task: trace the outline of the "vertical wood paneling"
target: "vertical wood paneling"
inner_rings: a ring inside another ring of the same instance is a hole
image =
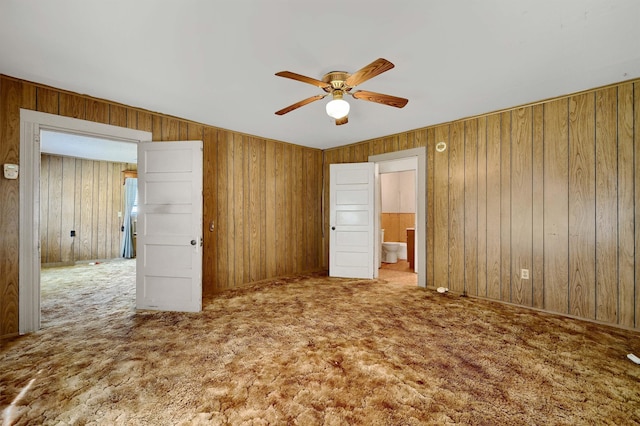
[[[122,127],[127,127],[127,110],[125,107],[118,105],[109,105],[109,124]]]
[[[152,141],[163,141],[163,127],[163,117],[157,114],[152,114],[152,126],[151,130],[152,134]]]
[[[187,135],[186,139],[203,141],[203,156],[209,160],[203,163],[203,189],[204,193],[203,206],[203,290],[205,294],[212,294],[218,287],[217,267],[218,245],[216,239],[219,224],[217,212],[217,169],[218,165],[217,150],[217,133],[213,128],[208,128],[203,132],[202,128],[198,129],[190,126],[187,129]],[[210,227],[213,223],[213,229]]]
[[[634,186],[635,200],[640,200],[640,174],[638,171],[640,168],[640,82],[634,82],[634,89],[634,162],[633,167],[635,172],[634,177]],[[640,328],[640,203],[634,202],[635,230],[635,318],[634,328]]]
[[[487,287],[486,296],[493,299],[499,299],[501,294],[500,290],[501,278],[501,258],[500,254],[501,234],[501,167],[501,117],[498,113],[487,117],[486,188],[486,229]]]
[[[93,99],[87,99],[86,104],[86,120],[96,122],[107,124],[109,123],[109,104]]]
[[[544,241],[545,263],[544,267],[545,299],[544,308],[552,312],[567,313],[568,309],[568,194],[568,99],[562,99],[546,103],[544,111],[545,169],[544,192]]]
[[[275,230],[274,234],[275,248],[276,253],[274,253],[276,266],[276,276],[283,275],[286,270],[286,244],[285,239],[286,225],[285,198],[286,194],[283,151],[284,153],[284,147],[282,143],[276,143],[274,149],[275,149],[274,156],[275,170],[274,170],[276,182],[275,197]]]
[[[91,215],[92,219],[91,224],[92,235],[91,242],[91,258],[98,258],[98,246],[101,241],[100,236],[101,236],[100,223],[100,199],[101,195],[100,188],[100,164],[94,161],[92,164],[93,169],[92,200],[92,211]]]
[[[478,170],[477,195],[477,263],[478,267],[477,274],[477,291],[475,295],[487,297],[487,121],[486,117],[480,117],[477,121],[478,123],[477,138],[477,166]]]
[[[241,188],[242,198],[244,236],[242,248],[245,260],[242,265],[243,267],[242,275],[243,277],[241,283],[250,282],[251,270],[252,264],[259,260],[252,261],[251,256],[251,246],[254,242],[252,238],[251,227],[251,190],[255,185],[251,182],[250,171],[250,166],[252,154],[251,151],[250,137],[245,135],[242,139],[243,150],[242,161],[242,167],[243,183]]]
[[[276,149],[279,144],[269,142],[266,146],[266,151],[265,164],[266,168],[265,191],[266,200],[265,217],[265,225],[264,229],[266,240],[266,277],[278,276],[276,249],[277,251],[277,237],[278,223],[276,218],[278,214],[277,205],[277,165],[276,161],[277,151]]]
[[[617,87],[607,88],[596,92],[596,232],[596,319],[612,323],[617,322],[618,312],[618,254],[617,249],[618,243],[617,232],[618,228],[617,183],[617,128],[616,111]]]
[[[426,287],[435,287],[435,187],[434,183],[435,177],[435,158],[436,154],[435,145],[435,129],[432,128],[427,131],[427,138],[429,142],[426,147],[427,152],[426,157],[427,168],[426,173],[426,192],[426,203],[427,203],[425,216],[426,220],[426,245],[425,249],[426,261]]]
[[[511,188],[511,255],[513,268],[511,272],[512,281],[511,302],[528,306],[532,306],[532,294],[531,275],[527,281],[521,278],[520,269],[526,269],[531,272],[532,264],[532,138],[532,107],[513,110],[511,139],[512,155]]]
[[[82,220],[82,162],[81,160],[75,160],[75,172],[74,179],[75,183],[74,188],[74,229],[76,232],[76,237],[73,238],[73,243],[74,251],[73,260],[81,259],[80,255],[82,246],[80,235]],[[41,210],[42,212],[42,205]]]
[[[120,252],[122,240],[122,234],[121,227],[123,224],[123,218],[118,215],[123,216],[124,206],[124,186],[122,180],[122,171],[130,168],[129,166],[121,163],[111,163],[110,188],[111,186],[111,224],[109,229],[111,238],[111,248],[109,256],[111,258],[117,258],[122,256],[122,253]]]
[[[596,240],[595,229],[595,155],[594,122],[593,118],[595,109],[593,93],[570,97],[569,102],[569,313],[573,315],[594,318],[595,294],[595,244]]]
[[[221,290],[229,288],[231,280],[229,270],[229,248],[230,244],[229,237],[231,224],[229,214],[229,191],[230,186],[229,177],[229,144],[227,132],[221,130],[217,132],[217,154],[218,162],[217,185],[217,210],[216,239],[218,251],[217,262],[217,275],[216,290]]]
[[[478,268],[478,172],[477,149],[477,119],[473,119],[465,122],[465,154],[464,175],[465,211],[464,216],[465,220],[464,231],[465,242],[464,259],[465,283],[464,289],[468,293],[474,295],[478,295],[478,282],[477,278]]]
[[[314,233],[318,232],[313,227],[315,220],[316,209],[314,207],[314,200],[315,196],[314,185],[314,177],[317,173],[313,152],[309,151],[303,153],[305,160],[304,172],[305,180],[305,186],[302,192],[303,202],[303,217],[305,228],[305,247],[309,247],[305,252],[304,270],[308,270],[312,269],[315,262],[315,257],[316,253],[313,249],[314,245]],[[355,148],[353,152],[354,157],[352,161],[355,161]]]
[[[250,231],[250,279],[252,281],[256,281],[262,278],[261,268],[262,232],[261,216],[265,213],[262,207],[261,196],[266,190],[267,181],[266,176],[261,176],[260,145],[253,137],[250,141],[249,169],[250,184],[250,223],[249,227]]]
[[[37,111],[53,114],[58,114],[59,110],[59,92],[55,90],[47,88],[42,87],[38,87],[36,92],[37,100]]]
[[[501,191],[500,198],[501,202],[500,210],[501,220],[500,243],[500,256],[501,260],[500,287],[501,300],[506,301],[511,301],[511,288],[512,276],[511,253],[511,146],[511,110],[501,114],[501,139],[500,143],[501,147]]]
[[[59,111],[60,115],[75,118],[81,119],[85,119],[86,111],[86,101],[83,97],[67,93],[60,93],[59,98]]]
[[[530,277],[532,282],[533,298],[533,307],[541,309],[544,307],[544,142],[544,126],[544,105],[535,105],[533,107],[532,176],[532,266]]]
[[[70,236],[70,231],[75,229],[75,203],[76,173],[76,164],[77,160],[73,158],[64,157],[62,171],[62,193],[60,199],[62,200],[61,211],[61,221],[62,219],[60,246],[61,246],[61,254],[60,261],[64,263],[72,262],[75,260],[74,253],[74,238]],[[41,205],[40,208],[42,209],[45,207]]]
[[[244,281],[244,268],[245,264],[244,249],[244,245],[245,241],[244,236],[245,227],[244,216],[244,193],[243,189],[244,181],[244,150],[244,139],[242,135],[235,134],[233,137],[233,194],[233,217],[234,227],[233,238],[234,244],[233,259],[235,273],[234,276],[234,286],[240,286]]]
[[[452,292],[463,292],[465,288],[465,270],[464,257],[465,249],[464,226],[465,200],[464,194],[465,178],[465,160],[464,156],[465,150],[464,144],[465,138],[464,122],[459,121],[450,125],[449,146],[447,150],[449,154],[448,186],[449,200],[448,227],[448,263],[449,287]]]
[[[302,192],[302,188],[304,184],[304,176],[302,148],[296,145],[293,149],[294,154],[293,161],[293,165],[295,169],[295,178],[292,196],[292,200],[294,204],[294,229],[295,257],[294,270],[299,271],[304,270],[304,247],[305,243],[304,222],[304,206]]]
[[[41,162],[40,193],[40,212],[41,220],[40,233],[43,246],[41,262],[47,264],[72,263],[79,260],[107,259],[120,257],[121,225],[117,215],[122,209],[122,171],[130,167],[125,163],[112,163],[43,154]],[[69,235],[72,230],[76,231],[76,238]]]
[[[59,243],[61,236],[62,217],[61,213],[62,209],[62,157],[56,156],[52,156],[49,160],[49,169],[48,200],[50,208],[48,213],[47,236],[47,254],[46,258],[48,262],[52,259],[61,259],[61,246]]]
[[[180,139],[180,129],[179,131],[180,122],[176,119],[166,117],[162,117],[160,121],[161,121],[161,141],[175,141]]]
[[[48,209],[46,210],[41,208],[39,213],[40,219],[40,243],[41,263],[47,263],[49,251],[48,248],[48,240],[49,232],[47,231],[48,227]],[[49,179],[50,167],[50,157],[47,156],[41,160],[41,174],[40,197],[40,204],[48,206],[49,204],[49,185],[50,177]]]
[[[93,234],[93,207],[94,201],[93,197],[94,193],[93,189],[94,173],[94,165],[92,161],[88,160],[81,160],[82,165],[81,172],[82,191],[81,194],[81,219],[80,230],[76,237],[76,243],[79,238],[81,246],[80,249],[81,257],[77,260],[82,260],[91,259]]]
[[[152,114],[144,111],[138,111],[137,116],[137,129],[143,131],[152,132],[153,126],[153,121]]]
[[[444,152],[436,152],[434,160],[434,243],[434,283],[436,287],[442,286],[447,287],[449,282],[449,216],[449,197],[448,190],[449,178],[449,126],[440,126],[435,128],[435,143],[445,142],[448,147]]]
[[[183,141],[188,140],[188,125],[186,122],[180,121],[179,126],[179,131],[178,140],[179,140]],[[203,138],[199,138],[196,140],[200,140]]]
[[[259,195],[259,207],[258,217],[260,222],[258,228],[260,235],[260,248],[259,252],[260,266],[259,279],[261,280],[268,277],[266,272],[267,268],[266,223],[266,211],[267,207],[266,190],[267,175],[266,162],[266,153],[267,145],[270,145],[274,142],[255,139],[258,148],[259,174],[262,185]]]
[[[107,226],[107,213],[108,207],[107,203],[108,183],[108,172],[107,162],[101,161],[97,163],[99,173],[98,178],[97,190],[98,198],[97,225],[97,247],[96,258],[101,259],[107,258],[107,246],[106,244],[108,231]]]
[[[126,127],[129,128],[134,129],[138,129],[137,110],[136,110],[132,108],[127,108],[126,111]]]
[[[284,273],[290,273],[294,270],[293,266],[294,254],[293,244],[294,242],[293,227],[292,223],[293,215],[292,208],[293,210],[292,199],[294,178],[292,172],[285,174],[284,190],[285,200],[285,206],[284,210],[285,214],[284,221],[283,237],[284,266]],[[294,170],[292,167],[291,155],[292,151],[292,146],[287,144],[283,148],[283,168],[290,171]]]
[[[104,185],[100,190],[105,193],[105,209],[104,207],[105,215],[105,258],[108,259],[112,258],[112,235],[117,227],[117,223],[114,222],[114,202],[113,195],[114,191],[113,184],[113,163],[105,162],[106,166],[106,176],[104,180]]]
[[[204,126],[193,123],[188,123],[187,128],[187,139],[192,140],[203,140],[205,139],[210,140],[205,132]],[[210,137],[216,136],[216,129],[211,127],[207,126],[206,131]],[[215,144],[217,139],[213,139],[213,143]]]
[[[628,327],[634,327],[634,231],[634,161],[633,138],[634,131],[633,114],[633,83],[619,85],[617,102],[618,118],[618,231],[619,243],[618,247],[619,295],[620,306],[619,317],[619,324]]]

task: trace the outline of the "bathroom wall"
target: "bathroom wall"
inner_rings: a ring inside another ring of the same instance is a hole
[[[388,242],[406,242],[406,228],[411,228],[415,227],[415,202],[416,198],[415,187],[415,171],[402,171],[404,172],[386,173],[380,175],[381,181],[382,212],[381,219],[381,226],[385,231],[384,240]]]
[[[415,189],[415,171],[410,170],[401,172],[389,173],[380,174],[381,181],[382,209],[382,213],[415,213],[415,202],[416,198]]]
[[[407,242],[406,228],[415,228],[415,213],[383,213],[381,216],[381,227],[385,230],[384,237],[384,242]]]

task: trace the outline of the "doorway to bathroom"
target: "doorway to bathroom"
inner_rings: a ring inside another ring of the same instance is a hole
[[[378,217],[376,224],[376,246],[379,251],[379,277],[385,279],[391,275],[394,281],[399,280],[426,288],[426,254],[424,250],[426,246],[426,219],[425,215],[426,201],[426,148],[416,148],[368,157],[370,162],[376,163],[377,174],[376,179],[376,210]]]
[[[381,231],[380,229],[381,250],[380,254],[379,275],[386,276],[391,275],[394,280],[413,285],[417,285],[417,276],[415,272],[415,244],[416,204],[416,171],[411,169],[403,171],[380,173],[380,196],[381,200],[380,221]]]

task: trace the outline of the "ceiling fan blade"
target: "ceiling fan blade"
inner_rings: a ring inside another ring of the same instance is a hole
[[[353,87],[358,85],[376,76],[393,68],[394,64],[383,58],[379,58],[370,64],[366,66],[354,73],[346,79],[345,84],[348,86]]]
[[[326,95],[317,95],[303,100],[293,104],[276,112],[275,114],[278,115],[283,115],[296,109],[315,101],[319,100],[323,98],[328,95],[324,94]]]
[[[340,125],[347,124],[348,122],[348,116],[345,116],[345,117],[338,119],[335,120],[336,124],[336,125]]]
[[[403,107],[408,103],[408,99],[367,91],[358,90],[351,94],[354,98],[382,104],[399,108]]]
[[[288,78],[306,83],[311,84],[324,89],[326,88],[330,88],[331,84],[299,74],[287,71],[282,71],[275,74],[277,76]]]

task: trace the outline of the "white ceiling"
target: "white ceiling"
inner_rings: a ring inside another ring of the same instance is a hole
[[[94,160],[99,160],[112,162],[133,163],[137,163],[137,144],[128,142],[118,141],[60,132],[46,130],[42,130],[40,136],[40,147],[41,153]]]
[[[612,83],[640,77],[640,0],[327,0],[314,2],[299,0],[121,0],[99,1],[73,0],[0,0],[0,73],[244,133],[324,149],[501,109]],[[327,98],[278,117],[273,112],[298,101],[323,92],[315,86],[274,76],[276,72],[286,70],[320,79],[325,72],[336,70],[353,72],[382,56],[397,66],[357,87],[362,89],[409,98],[407,107],[400,109],[348,98],[352,106],[348,125],[338,126],[323,112]]]

